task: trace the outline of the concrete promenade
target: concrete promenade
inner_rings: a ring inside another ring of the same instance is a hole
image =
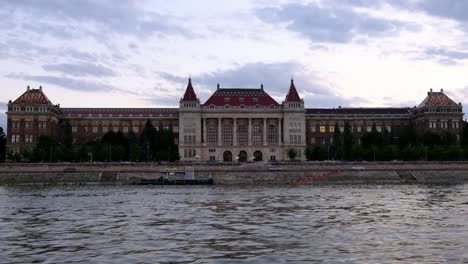
[[[196,178],[213,178],[215,184],[223,185],[242,184],[285,184],[303,179],[336,171],[341,171],[331,176],[300,184],[362,184],[373,183],[377,184],[394,183],[436,183],[451,184],[468,183],[468,162],[286,162],[282,163],[234,163],[230,164],[216,163],[211,164],[203,163],[179,163],[171,164],[141,163],[26,163],[10,163],[0,164],[0,185],[45,184],[139,184],[142,179],[155,179],[167,175],[166,171],[175,171],[182,172],[188,167],[192,167]]]

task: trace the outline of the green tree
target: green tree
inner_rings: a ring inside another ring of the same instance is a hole
[[[442,141],[441,136],[432,132],[428,131],[424,133],[422,137],[422,141],[425,146],[432,147],[436,145],[442,145]]]
[[[338,127],[336,127],[333,136],[333,143],[330,147],[330,149],[331,155],[333,159],[342,159],[344,150],[343,149],[343,135]]]
[[[346,122],[344,127],[343,138],[343,149],[344,159],[347,160],[351,160],[352,156],[352,150],[354,142],[354,138],[352,133],[351,131],[351,127],[348,122]]]
[[[468,122],[463,122],[463,129],[462,140],[461,142],[463,146],[468,147]]]
[[[152,124],[149,119],[148,119],[143,130],[141,137],[141,143],[140,145],[142,149],[143,157],[144,160],[149,161],[153,160],[153,153],[155,148],[156,136],[156,130]]]
[[[129,151],[128,146],[128,140],[122,132],[115,132],[111,131],[106,133],[101,140],[101,143],[107,151],[107,160],[112,161],[117,161],[128,160],[128,155]],[[96,151],[97,154],[100,151]]]
[[[56,157],[55,152],[58,146],[58,141],[55,137],[43,135],[42,135],[38,137],[38,139],[36,147],[33,151],[33,159],[36,161],[41,161],[54,162],[57,160]]]
[[[297,149],[291,148],[289,150],[288,148],[287,154],[289,159],[291,160],[295,160],[298,154],[296,150]]]
[[[4,132],[2,127],[0,127],[0,163],[5,161],[6,155],[6,146],[7,138]]]
[[[362,144],[364,148],[370,148],[373,146],[379,146],[383,144],[383,138],[381,134],[381,133],[378,132],[376,128],[376,127],[375,123],[372,127],[372,128],[371,132],[367,132],[362,136],[361,141],[362,139]]]

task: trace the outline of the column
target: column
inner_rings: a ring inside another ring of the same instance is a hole
[[[252,121],[250,117],[248,120],[248,146],[252,146]]]
[[[233,127],[233,146],[237,146],[238,142],[237,144],[237,118],[234,118],[233,121],[234,126]]]
[[[203,129],[202,127],[203,135],[203,145],[206,146],[207,144],[207,123],[206,118],[203,118]]]
[[[218,118],[218,146],[221,146],[222,145],[221,128],[221,123],[222,119],[220,118]]]
[[[278,118],[278,138],[277,142],[279,146],[282,142],[281,143],[282,135],[282,125],[281,118]]]
[[[266,123],[267,119],[265,117],[263,120],[263,145],[266,146],[267,146],[267,121]]]

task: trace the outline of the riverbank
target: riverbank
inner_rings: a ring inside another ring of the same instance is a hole
[[[284,163],[242,163],[223,164],[189,163],[169,164],[141,163],[83,163],[79,164],[71,163],[48,164],[44,163],[30,163],[24,164],[14,163],[0,164],[0,185],[47,184],[139,184],[144,180],[150,180],[162,177],[173,177],[172,174],[182,174],[188,168],[192,169],[196,179],[203,179],[212,178],[215,184],[225,185],[240,184],[285,184],[306,179],[314,179],[300,184],[362,184],[373,183],[377,184],[398,183],[432,183],[451,184],[468,183],[468,162],[288,162]],[[320,176],[316,180],[314,176]]]

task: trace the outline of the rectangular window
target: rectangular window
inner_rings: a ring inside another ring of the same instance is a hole
[[[326,127],[324,126],[320,126],[320,133],[325,133],[326,131]]]
[[[391,126],[386,126],[386,128],[387,132],[391,132]]]
[[[108,131],[108,126],[103,126],[102,128],[102,132],[105,133],[109,132]]]
[[[19,143],[20,139],[20,135],[12,135],[11,140],[12,143]]]
[[[238,100],[239,103],[244,103],[245,101],[246,100],[242,97],[239,97]]]
[[[179,127],[177,126],[173,126],[173,132],[178,133],[179,131]]]
[[[362,127],[361,126],[357,126],[357,131],[359,134],[362,130]]]
[[[33,135],[26,135],[25,138],[25,142],[28,143],[33,143]]]
[[[230,98],[229,97],[225,97],[224,100],[225,103],[229,103],[230,102]]]
[[[344,133],[344,126],[340,126],[339,129],[341,133]]]
[[[78,131],[78,127],[77,126],[73,126],[72,129],[72,133],[77,133]]]
[[[335,127],[334,126],[330,126],[329,128],[329,132],[332,133],[336,132],[335,131]]]
[[[97,126],[93,126],[92,128],[92,132],[94,133],[98,133],[98,127]]]
[[[379,133],[382,132],[382,127],[380,126],[376,126],[377,133],[378,131]]]
[[[311,138],[311,144],[316,144],[316,139],[315,138]]]
[[[128,133],[129,131],[129,127],[128,126],[124,126],[123,129],[123,133]]]
[[[274,155],[270,156],[270,161],[276,161],[276,157],[277,156]]]
[[[367,132],[371,132],[372,130],[372,126],[367,126]]]
[[[313,124],[310,128],[311,132],[314,133],[316,132],[316,126],[314,125]]]
[[[259,101],[260,100],[256,97],[253,97],[252,100],[253,103],[258,103]]]
[[[114,126],[113,128],[113,132],[117,133],[119,131],[119,127],[118,126]]]
[[[139,127],[137,126],[133,126],[133,131],[134,133],[138,133],[139,131]]]

